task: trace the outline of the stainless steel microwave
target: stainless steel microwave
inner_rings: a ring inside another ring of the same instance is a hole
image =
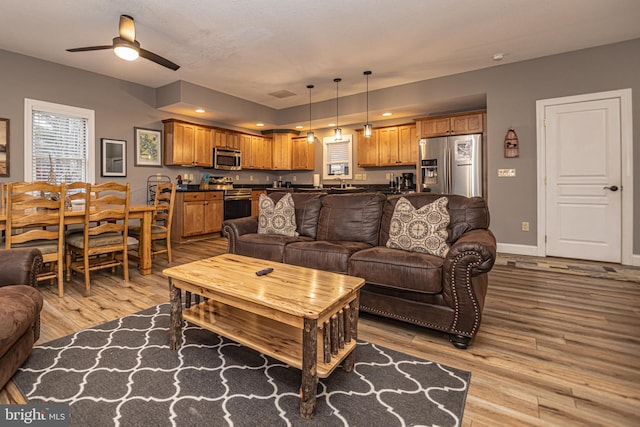
[[[221,148],[214,148],[213,155],[213,164],[215,169],[224,170],[241,170],[241,151],[237,150]]]

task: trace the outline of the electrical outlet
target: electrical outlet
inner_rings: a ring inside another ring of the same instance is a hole
[[[236,181],[239,181],[240,178],[239,175],[236,175],[235,177]]]
[[[362,180],[365,181],[367,180],[367,176],[366,173],[363,173],[362,176]]]
[[[266,177],[266,182],[269,182],[270,180],[270,178],[268,174]]]
[[[294,175],[292,178],[292,181],[295,182],[297,181],[297,176]]]
[[[522,224],[522,231],[528,232],[530,230],[529,226],[529,222],[525,221],[523,221]]]
[[[390,174],[388,173],[386,173],[385,178],[388,182],[390,179]]]
[[[355,174],[355,180],[362,180],[362,174]]]
[[[249,178],[250,181],[253,181],[253,175],[250,175]]]
[[[516,169],[498,169],[498,177],[515,177],[516,175]]]

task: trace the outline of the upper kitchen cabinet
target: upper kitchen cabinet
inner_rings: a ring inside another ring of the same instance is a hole
[[[289,133],[272,133],[272,170],[292,170],[292,138],[296,135]]]
[[[163,120],[164,128],[164,165],[177,166],[195,166],[212,167],[212,157],[213,137],[211,128],[173,119]]]
[[[306,137],[296,137],[292,139],[292,170],[314,170],[315,166],[315,143],[309,143]]]
[[[240,133],[235,131],[225,130],[226,129],[214,128],[213,131],[213,136],[214,146],[219,148],[223,148],[239,150],[240,148]]]
[[[242,152],[242,169],[251,169],[270,170],[272,167],[272,139],[256,135],[240,134],[240,149]]]
[[[374,167],[378,166],[379,157],[378,138],[379,133],[378,129],[374,129],[371,137],[364,137],[364,130],[358,130],[357,133],[358,138],[357,161],[359,167]]]
[[[392,126],[377,128],[373,129],[372,136],[368,138],[364,137],[363,131],[358,130],[358,166],[363,167],[415,166],[418,155],[418,144],[415,125],[411,124],[406,125]]]
[[[484,111],[479,112],[467,113],[462,113],[450,115],[416,119],[417,126],[419,130],[418,134],[420,138],[443,136],[482,133],[484,129],[483,123],[484,121]]]

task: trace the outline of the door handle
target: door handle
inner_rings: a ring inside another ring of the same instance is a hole
[[[607,186],[603,187],[603,189],[607,189],[613,192],[617,191],[619,188],[618,186],[614,185],[612,186]]]

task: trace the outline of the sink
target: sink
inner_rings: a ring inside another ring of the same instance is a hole
[[[366,188],[362,187],[348,186],[343,188],[337,187],[333,187],[329,188],[329,192],[332,193],[347,193],[364,192]]]

